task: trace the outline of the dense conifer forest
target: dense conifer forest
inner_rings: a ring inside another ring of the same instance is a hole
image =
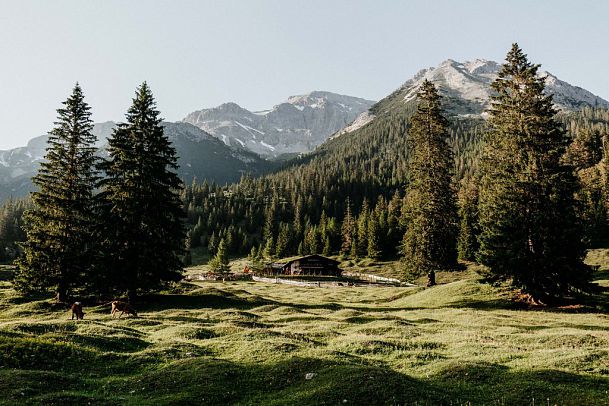
[[[255,179],[245,175],[239,183],[225,186],[196,182],[186,186],[182,196],[187,214],[191,247],[205,247],[213,254],[220,239],[225,237],[230,255],[247,255],[253,247],[259,247],[272,257],[319,252],[343,255],[350,258],[361,258],[369,256],[363,248],[369,239],[380,241],[380,252],[373,257],[395,257],[399,252],[407,221],[403,212],[405,192],[408,182],[407,157],[407,120],[412,111],[406,109],[403,115],[384,115],[358,131],[335,138],[310,155],[288,163],[286,167],[276,173]],[[564,159],[573,162],[581,187],[576,194],[578,202],[577,209],[583,224],[587,244],[595,244],[607,238],[607,211],[605,167],[607,161],[605,145],[609,130],[609,110],[585,108],[581,112],[557,114],[557,119],[565,128],[568,139],[572,140]],[[453,184],[459,193],[461,258],[474,260],[471,246],[476,246],[475,234],[477,191],[474,180],[477,176],[482,139],[485,129],[484,121],[451,117],[448,137],[455,161]],[[355,249],[345,249],[345,239],[354,241]],[[352,223],[351,227],[342,227],[348,212]]]

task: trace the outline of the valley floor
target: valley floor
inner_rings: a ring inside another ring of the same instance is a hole
[[[557,310],[518,310],[504,291],[479,282],[474,272],[464,272],[433,288],[305,288],[249,282],[199,282],[180,286],[181,290],[145,298],[138,318],[111,319],[108,306],[86,309],[85,321],[69,321],[69,313],[45,300],[28,302],[14,293],[8,281],[0,281],[0,404],[223,404],[306,405],[310,404],[509,405],[609,405],[609,316],[594,309]],[[596,250],[589,259],[603,266],[597,275],[600,285],[609,286],[609,256],[606,250]]]

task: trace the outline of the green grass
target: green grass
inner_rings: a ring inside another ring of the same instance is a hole
[[[250,282],[202,282],[183,284],[170,293],[145,297],[138,306],[140,318],[111,319],[108,307],[86,308],[85,321],[69,321],[70,314],[44,299],[27,300],[13,292],[7,268],[0,270],[0,404],[223,404],[306,405],[310,404],[507,405],[609,405],[609,317],[595,308],[523,310],[511,303],[509,291],[481,283],[473,266],[462,272],[438,274],[440,285],[433,288],[375,287],[306,288]],[[609,250],[593,250],[588,262],[600,265],[596,283],[609,287]],[[375,272],[394,277],[398,263],[359,264]],[[607,301],[606,293],[595,298]]]

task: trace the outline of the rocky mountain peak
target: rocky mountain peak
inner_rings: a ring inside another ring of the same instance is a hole
[[[367,110],[374,103],[369,100],[322,91],[315,91],[302,95],[292,96],[268,110],[252,112],[233,103],[229,103],[213,108],[196,111],[186,116],[183,121],[194,125],[223,141],[228,146],[252,151],[267,157],[274,157],[283,154],[309,152],[324,141],[332,134],[349,124],[361,113]]]
[[[448,112],[454,114],[481,114],[488,106],[493,92],[490,85],[496,78],[502,65],[494,61],[479,59],[463,62],[447,59],[437,66],[421,70],[412,78],[405,82],[399,90],[406,102],[415,99],[420,86],[425,79],[429,80],[438,86],[440,92],[446,99]],[[546,93],[553,95],[555,106],[560,110],[578,110],[585,106],[593,106],[609,108],[609,102],[580,87],[573,86],[559,79],[547,71],[540,71],[539,76],[545,78],[546,84]]]

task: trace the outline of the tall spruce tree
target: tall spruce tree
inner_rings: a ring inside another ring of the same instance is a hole
[[[104,242],[106,254],[111,256],[118,290],[127,292],[130,302],[135,300],[138,290],[145,291],[158,288],[166,282],[179,280],[182,268],[180,257],[185,236],[181,219],[183,215],[180,199],[181,182],[175,172],[177,168],[176,152],[164,132],[154,98],[148,85],[144,82],[137,90],[133,103],[126,115],[126,123],[119,124],[109,140],[108,147],[109,158],[102,166],[106,173],[102,194],[104,205]]]
[[[490,110],[489,130],[486,135],[481,165],[482,177],[480,185],[479,210],[481,231],[478,260],[489,268],[491,273],[501,278],[508,278],[536,298],[559,297],[568,293],[575,288],[584,288],[589,278],[589,269],[581,262],[584,254],[581,231],[574,211],[574,195],[576,184],[572,167],[566,165],[562,159],[568,140],[564,131],[554,117],[556,112],[552,105],[552,97],[544,94],[544,78],[538,75],[538,65],[531,64],[517,44],[513,44],[497,79],[492,85],[495,92]]]
[[[478,190],[475,179],[466,178],[461,181],[461,187],[458,194],[458,212],[460,220],[460,226],[457,246],[459,259],[469,261],[475,260],[477,252],[479,248],[478,238],[479,232],[478,209]]]
[[[419,100],[417,110],[411,120],[408,132],[408,145],[410,157],[408,162],[409,178],[405,211],[407,228],[403,238],[402,251],[406,271],[410,274],[419,274],[455,268],[457,259],[456,246],[456,213],[455,196],[452,184],[454,165],[453,155],[447,141],[449,136],[447,120],[442,115],[440,97],[434,85],[425,79],[418,93]]]
[[[217,251],[215,255],[209,262],[210,271],[224,275],[230,273],[229,260],[225,240],[221,239],[218,245]]]
[[[356,223],[351,211],[351,205],[349,197],[347,197],[345,207],[346,207],[342,225],[341,230],[341,243],[340,254],[345,257],[351,254],[352,250],[355,245]]]
[[[375,215],[375,212],[372,212],[368,219],[367,242],[367,257],[373,259],[377,259],[381,257],[382,251],[380,233],[380,228],[378,219]]]
[[[23,255],[18,261],[17,286],[23,291],[53,288],[57,301],[65,301],[84,281],[94,257],[95,245],[92,237],[96,220],[94,190],[98,180],[96,168],[95,143],[96,139],[92,132],[93,125],[89,106],[84,100],[82,89],[76,84],[70,97],[63,103],[63,107],[57,110],[58,116],[55,127],[49,134],[45,160],[41,163],[38,173],[32,180],[38,190],[32,193],[34,208],[25,213],[25,225],[27,239],[23,246]]]
[[[290,242],[290,224],[281,222],[279,226],[279,230],[276,244],[275,245],[275,256],[278,258],[283,258],[288,254],[288,250]]]

